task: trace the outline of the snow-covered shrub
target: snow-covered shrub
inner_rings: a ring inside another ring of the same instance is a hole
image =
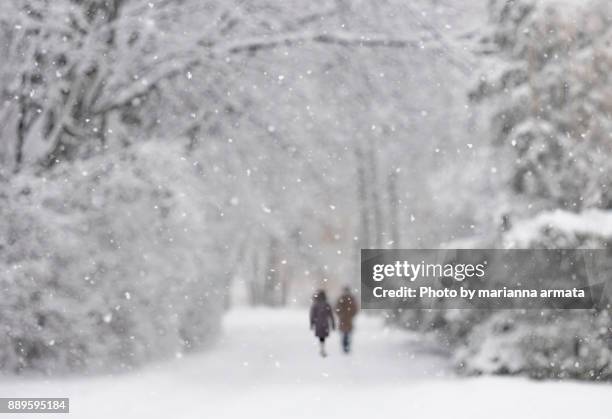
[[[487,310],[468,310],[446,309],[424,310],[406,310],[401,308],[387,312],[387,321],[391,324],[409,330],[425,333],[430,333],[435,336],[440,344],[450,347],[456,347],[464,343],[475,325],[483,321],[489,317],[491,312]]]
[[[534,217],[520,221],[509,231],[503,236],[504,247],[517,248],[573,249],[578,248],[598,248],[607,247],[612,240],[612,211],[594,209],[590,209],[579,213],[561,210],[545,211]]]
[[[471,374],[525,374],[537,378],[572,378],[592,380],[612,380],[612,352],[609,341],[612,322],[607,312],[596,313],[588,311],[557,312],[553,311],[516,313],[504,310],[495,314],[474,328],[465,345],[456,352],[455,359],[459,367],[465,372]]]
[[[521,311],[511,310],[499,312],[485,317],[483,321],[472,323],[472,328],[458,347],[455,358],[459,367],[467,373],[524,374],[540,378],[573,378],[591,380],[612,380],[612,342],[609,335],[612,330],[612,319],[608,311],[600,309],[591,310],[543,311]],[[606,248],[612,240],[612,212],[592,208],[581,213],[559,210],[542,212],[532,218],[519,221],[501,237],[501,243],[504,247],[541,249]],[[610,298],[610,287],[604,287],[604,298]]]
[[[182,154],[178,147],[149,142],[116,155],[106,155],[59,166],[41,176],[21,174],[0,187],[5,191],[0,196],[0,286],[3,296],[0,302],[0,369],[7,371],[40,370],[49,373],[76,370],[96,371],[105,368],[127,368],[154,357],[177,354],[206,344],[217,332],[223,302],[224,284],[223,268],[213,241],[207,205],[209,197],[200,178],[200,168]]]
[[[515,325],[515,314],[508,312],[499,312],[488,318],[482,323],[474,325],[465,344],[458,349],[455,355],[455,360],[458,366],[468,373],[488,373],[492,374],[501,373],[518,373],[524,370],[524,362],[522,356],[517,349],[517,342],[520,338],[521,333],[528,332],[528,328],[521,330]]]

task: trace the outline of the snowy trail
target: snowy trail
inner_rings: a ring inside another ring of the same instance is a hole
[[[206,352],[146,367],[137,372],[122,375],[44,380],[6,378],[0,381],[0,394],[4,397],[71,397],[71,414],[56,417],[89,418],[271,418],[421,418],[509,418],[532,419],[589,417],[589,419],[610,418],[610,400],[612,386],[603,384],[536,382],[519,378],[476,378],[466,379],[455,377],[443,353],[437,352],[435,346],[423,342],[407,333],[383,328],[380,319],[360,316],[358,320],[354,354],[347,356],[341,354],[338,336],[334,335],[329,343],[329,358],[323,359],[317,355],[317,344],[308,329],[306,313],[300,310],[234,310],[226,317],[224,336],[214,348]],[[40,416],[20,414],[19,419]]]

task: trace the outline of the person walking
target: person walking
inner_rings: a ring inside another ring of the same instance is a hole
[[[344,352],[348,354],[350,352],[351,342],[351,337],[353,329],[353,320],[357,313],[359,308],[356,298],[351,292],[350,287],[343,287],[342,295],[338,299],[335,306],[335,312],[338,317],[339,329],[342,335],[342,348]]]
[[[335,329],[335,322],[332,309],[329,303],[328,303],[326,294],[324,290],[318,290],[314,295],[312,305],[310,311],[310,329],[315,331],[315,336],[319,339],[320,345],[320,354],[323,358],[327,356],[325,349],[325,340],[329,335],[330,329]]]

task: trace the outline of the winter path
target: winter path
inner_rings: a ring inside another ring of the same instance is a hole
[[[329,358],[323,359],[317,355],[317,345],[308,328],[306,310],[234,310],[226,317],[223,338],[209,351],[146,367],[136,372],[121,375],[43,380],[39,379],[18,380],[5,378],[0,383],[1,397],[71,397],[71,418],[166,418],[170,419],[193,418],[375,418],[493,418],[534,419],[587,417],[591,419],[610,418],[609,400],[612,395],[612,386],[601,384],[535,382],[520,378],[476,378],[466,379],[455,377],[444,354],[410,334],[384,328],[380,319],[361,315],[358,319],[354,353],[347,357],[340,352],[339,336],[333,335],[328,345]],[[40,417],[23,414],[18,418]]]

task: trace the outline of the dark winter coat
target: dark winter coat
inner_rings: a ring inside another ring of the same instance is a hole
[[[310,314],[310,325],[311,329],[314,329],[315,335],[319,338],[325,338],[329,336],[330,328],[335,329],[335,323],[331,305],[326,301],[314,301],[311,307]]]
[[[350,333],[353,328],[353,319],[357,313],[359,307],[355,297],[350,294],[343,294],[338,300],[336,304],[335,309],[339,322],[339,330],[344,333]]]

